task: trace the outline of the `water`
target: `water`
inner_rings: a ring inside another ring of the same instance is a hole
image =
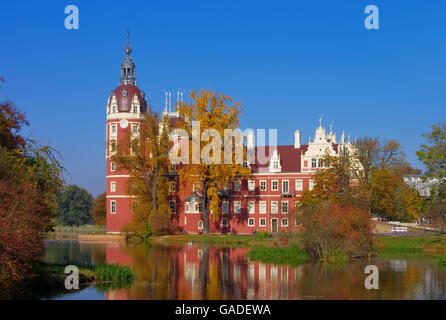
[[[175,245],[141,245],[118,243],[91,243],[72,241],[47,241],[45,245],[46,251],[45,258],[47,262],[79,265],[106,262],[131,266],[138,278],[129,287],[109,286],[89,287],[82,290],[52,297],[52,299],[232,299],[393,299],[446,299],[446,270],[436,266],[435,261],[424,259],[377,259],[373,261],[354,261],[338,266],[327,267],[316,263],[307,263],[298,267],[282,266],[249,261],[245,256],[250,249],[189,244]],[[365,278],[364,269],[367,264],[375,264],[379,270],[379,290],[367,290],[364,285]]]

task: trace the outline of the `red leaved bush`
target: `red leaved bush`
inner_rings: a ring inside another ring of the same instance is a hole
[[[335,200],[330,202],[321,202],[304,208],[297,216],[298,221],[302,224],[301,235],[302,242],[307,252],[312,256],[320,258],[331,252],[337,251],[341,251],[350,256],[363,255],[370,251],[372,244],[372,230],[370,216],[366,210],[354,205],[350,206],[342,206]]]
[[[3,286],[12,284],[32,274],[31,269],[35,262],[39,260],[42,249],[41,231],[47,219],[38,213],[42,210],[37,205],[39,197],[37,190],[32,186],[25,184],[19,185],[0,180],[0,281]]]

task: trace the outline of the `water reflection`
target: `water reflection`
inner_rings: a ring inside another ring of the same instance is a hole
[[[283,299],[446,299],[446,270],[438,268],[433,261],[419,260],[395,259],[351,262],[340,266],[329,266],[313,263],[308,263],[299,267],[273,265],[246,260],[247,248],[214,247],[193,245],[175,246],[149,245],[136,245],[117,243],[102,244],[102,249],[95,247],[88,251],[92,255],[102,251],[107,262],[131,266],[137,275],[137,280],[128,288],[100,287],[100,291],[105,293],[105,299]],[[364,285],[365,276],[364,269],[367,264],[376,264],[379,269],[379,290],[367,290]],[[94,262],[101,257],[94,257]]]

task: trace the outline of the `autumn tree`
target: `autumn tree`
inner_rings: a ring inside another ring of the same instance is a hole
[[[185,130],[189,139],[187,147],[191,151],[186,158],[181,161],[179,172],[180,181],[183,185],[194,181],[201,182],[202,200],[203,233],[209,233],[209,214],[210,210],[218,216],[220,201],[219,191],[232,180],[238,177],[245,177],[249,175],[250,169],[243,166],[243,161],[247,161],[245,149],[242,143],[242,136],[238,130],[239,118],[242,108],[241,104],[233,101],[231,97],[224,94],[215,93],[209,90],[201,89],[200,92],[193,90],[190,95],[191,100],[190,104],[181,103],[179,110],[182,120],[178,128]]]
[[[20,133],[22,127],[28,125],[25,115],[16,108],[12,102],[2,102],[0,106],[0,296],[8,291],[4,288],[16,287],[17,283],[26,278],[31,276],[33,267],[40,259],[43,247],[42,234],[48,229],[51,219],[55,216],[56,203],[55,195],[61,187],[63,182],[61,175],[63,169],[56,157],[58,153],[48,146],[43,146],[36,142],[23,137]]]
[[[371,206],[372,212],[379,214],[388,220],[392,220],[411,221],[420,216],[420,211],[421,199],[416,190],[412,189],[407,183],[405,183],[401,175],[399,175],[388,168],[377,168],[373,170],[371,182],[371,187],[372,199]]]
[[[168,156],[170,144],[169,138],[170,124],[168,117],[160,117],[149,109],[145,114],[137,136],[130,132],[117,147],[116,153],[112,156],[112,160],[116,162],[119,169],[127,170],[130,174],[129,183],[127,187],[127,192],[138,197],[133,203],[134,218],[130,225],[126,227],[127,231],[140,235],[144,238],[148,237],[153,233],[160,234],[172,232],[171,214],[168,206],[170,165]]]
[[[95,223],[98,225],[102,226],[106,225],[106,192],[103,193],[99,195],[98,195],[96,199],[95,198],[94,206],[92,211],[92,215]]]

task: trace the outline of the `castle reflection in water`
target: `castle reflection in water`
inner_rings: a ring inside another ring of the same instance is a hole
[[[163,246],[147,247],[146,256],[140,246],[136,247],[134,252],[131,247],[124,247],[117,244],[107,245],[106,254],[107,263],[117,263],[123,265],[131,265],[138,277],[138,282],[129,288],[106,291],[106,299],[296,299],[294,291],[288,289],[294,287],[295,279],[301,277],[302,267],[296,267],[271,265],[258,262],[251,262],[246,259],[247,248],[211,247],[202,247],[192,245],[161,247]]]

